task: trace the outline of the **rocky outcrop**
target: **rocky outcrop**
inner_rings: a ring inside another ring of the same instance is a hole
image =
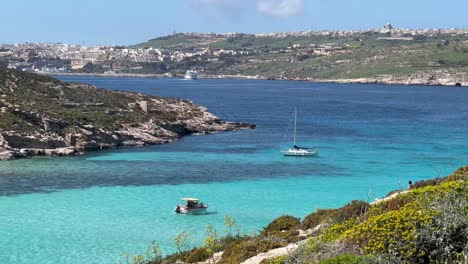
[[[341,79],[325,79],[307,78],[308,81],[324,82],[347,83],[360,83],[367,84],[372,83],[385,84],[408,85],[448,86],[468,86],[468,75],[464,74],[465,73],[456,74],[440,71],[441,72],[427,73],[418,73],[410,75],[402,76],[384,75],[376,77],[363,78]]]
[[[253,128],[256,126],[241,123],[225,122],[208,112],[206,108],[197,105],[187,100],[179,100],[141,94],[103,90],[87,85],[65,83],[52,78],[10,70],[0,70],[0,124],[0,160],[37,155],[74,155],[83,151],[113,148],[124,146],[140,146],[166,143],[187,135],[196,133],[201,134],[232,130]]]

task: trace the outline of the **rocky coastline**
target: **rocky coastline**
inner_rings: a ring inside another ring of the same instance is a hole
[[[307,81],[320,82],[327,83],[325,82],[340,83],[375,84],[398,85],[413,85],[436,86],[443,86],[468,87],[468,75],[466,78],[463,76],[455,76],[448,74],[438,74],[433,75],[421,74],[416,74],[408,76],[394,76],[388,75],[375,77],[361,78],[339,79],[320,79],[308,78]]]
[[[141,146],[167,143],[186,135],[195,134],[206,134],[224,131],[255,128],[255,125],[223,121],[209,112],[206,108],[196,105],[190,101],[125,92],[121,92],[99,89],[90,85],[62,82],[50,77],[10,70],[0,70],[0,161],[38,155],[63,156],[77,155],[86,151],[131,146]]]
[[[322,83],[358,84],[376,84],[397,85],[442,86],[451,86],[468,87],[468,76],[459,75],[455,75],[447,73],[436,73],[434,74],[416,74],[404,76],[399,76],[385,75],[374,77],[346,78],[347,79],[333,78],[298,78],[276,77],[255,76],[247,75],[227,75],[205,74],[199,74],[198,79],[238,79],[261,80],[280,80],[303,81]],[[82,76],[105,77],[112,77],[116,78],[121,77],[144,78],[168,78],[168,75],[158,74],[134,74],[120,73],[110,74],[88,73],[40,73],[45,75],[66,76]],[[177,78],[178,77],[182,78],[184,76],[172,76]]]

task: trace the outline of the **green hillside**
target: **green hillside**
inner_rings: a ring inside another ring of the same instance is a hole
[[[196,43],[191,43],[185,35],[171,35],[164,37],[160,37],[153,39],[147,41],[142,43],[131,46],[133,48],[153,47],[154,48],[165,48],[175,46],[183,46],[187,47],[189,46],[196,45]]]
[[[169,63],[167,68],[172,72],[181,73],[190,68],[194,68],[203,73],[214,75],[240,75],[257,76],[270,79],[310,79],[331,80],[367,78],[386,81],[384,78],[394,78],[397,83],[438,84],[453,85],[458,82],[468,84],[468,35],[439,34],[435,35],[396,35],[358,32],[350,35],[302,36],[276,37],[268,36],[258,37],[254,35],[240,34],[234,37],[219,36],[213,37],[180,34],[159,38],[137,45],[137,47],[171,48],[179,50],[189,49],[193,50],[210,47],[214,50],[230,50],[237,51],[236,55],[211,56],[209,55],[186,58],[182,61]]]

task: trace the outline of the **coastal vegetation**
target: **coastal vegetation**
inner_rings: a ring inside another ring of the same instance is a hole
[[[187,100],[160,97],[141,94],[100,89],[86,84],[66,83],[50,77],[8,69],[0,69],[0,160],[33,155],[72,155],[85,150],[93,150],[126,146],[136,146],[165,143],[192,133],[207,133],[253,127],[245,124],[224,122],[210,113],[206,109]]]
[[[300,263],[343,264],[366,263],[466,263],[468,259],[468,167],[462,167],[448,177],[416,182],[413,189],[394,192],[385,198],[370,204],[363,201],[353,201],[338,209],[321,209],[306,216],[303,220],[287,215],[277,218],[257,234],[247,235],[229,231],[233,220],[228,216],[226,235],[222,238],[209,224],[205,241],[201,247],[179,252],[165,257],[151,258],[138,263],[158,264],[163,263],[241,263],[252,258],[257,258],[253,263],[273,264]],[[273,254],[263,254],[264,258],[258,258],[263,253],[275,251],[289,246],[291,250]],[[146,259],[141,256],[134,259]]]

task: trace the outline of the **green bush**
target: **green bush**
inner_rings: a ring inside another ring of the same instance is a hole
[[[451,193],[432,202],[431,207],[439,213],[434,218],[430,225],[424,226],[417,231],[416,247],[421,249],[426,253],[420,258],[426,263],[462,263],[464,258],[468,258],[468,198],[459,194]]]
[[[403,263],[401,260],[390,255],[366,255],[366,256],[351,254],[345,254],[326,259],[317,263],[322,264],[383,264],[381,263],[390,264],[396,264]]]
[[[345,254],[346,255],[342,255],[320,261],[319,264],[361,264],[366,261],[368,261],[374,257],[366,256],[361,256],[357,255]]]
[[[363,253],[378,256],[373,259],[363,258],[361,263],[462,263],[468,256],[468,183],[463,181],[468,173],[467,167],[460,169],[445,180],[437,179],[433,181],[426,181],[419,187],[370,207],[363,203],[354,202],[340,209],[326,210],[320,210],[308,216],[301,225],[314,225],[328,221],[330,225],[321,229],[319,233],[288,257],[284,263],[315,263],[329,259],[343,263],[350,256],[336,257],[348,254],[354,255]],[[358,205],[364,205],[363,211],[368,211],[359,217],[360,212]]]
[[[320,224],[331,222],[333,219],[333,213],[337,210],[335,209],[317,209],[317,211],[305,217],[303,221],[300,226],[300,228],[304,230],[312,228],[314,228]]]
[[[410,258],[417,254],[424,254],[416,246],[415,238],[417,229],[422,226],[429,224],[432,221],[433,213],[427,210],[423,210],[413,204],[409,204],[400,210],[387,212],[383,214],[372,217],[360,224],[344,232],[344,236],[348,242],[359,246],[365,252],[370,254],[387,253],[393,252],[405,259]]]
[[[236,243],[248,240],[251,237],[245,236],[233,236],[227,235],[227,236],[220,238],[220,244],[222,249],[224,249],[228,246],[233,243]]]
[[[459,254],[468,254],[462,252],[468,248],[468,183],[457,181],[448,181],[436,186],[428,186],[412,190],[404,194],[399,195],[393,199],[376,205],[370,211],[367,219],[344,233],[344,237],[349,238],[348,242],[358,245],[364,252],[372,254],[382,254],[391,253],[408,262],[437,261],[442,263],[451,262],[459,257]],[[392,208],[392,204],[399,204],[402,208]]]
[[[263,260],[259,263],[262,264],[281,264],[285,263],[286,256],[279,256],[279,257],[268,259]]]
[[[468,166],[465,166],[460,168],[451,175],[448,177],[447,177],[445,181],[447,182],[450,181],[457,181],[459,180],[468,181]]]
[[[268,234],[272,232],[279,231],[287,231],[291,230],[295,228],[301,223],[299,218],[296,218],[287,214],[276,219],[272,222],[266,227],[264,229],[262,233],[263,234]]]
[[[351,201],[353,202],[347,204],[335,212],[335,221],[340,223],[345,221],[349,219],[355,218],[361,216],[365,213],[366,213],[368,209],[370,206],[367,202],[355,200]]]
[[[414,188],[420,188],[428,186],[434,186],[439,185],[446,179],[444,178],[436,178],[427,180],[419,181],[418,181],[413,184]]]
[[[210,258],[211,256],[211,255],[206,248],[198,248],[189,255],[185,260],[185,262],[190,263],[194,263],[204,261]]]
[[[330,224],[337,223],[341,223],[353,218],[361,216],[368,210],[370,206],[367,202],[355,200],[351,201],[353,202],[347,204],[341,208],[337,209],[319,209],[315,212],[307,216],[301,224],[300,227],[304,229],[314,228],[320,224],[326,223]]]
[[[240,242],[236,242],[231,244],[225,249],[220,263],[223,264],[237,264],[257,255],[258,254],[266,252],[272,249],[278,248],[286,245],[287,244],[280,240],[273,237],[256,237],[249,240],[244,241]]]

